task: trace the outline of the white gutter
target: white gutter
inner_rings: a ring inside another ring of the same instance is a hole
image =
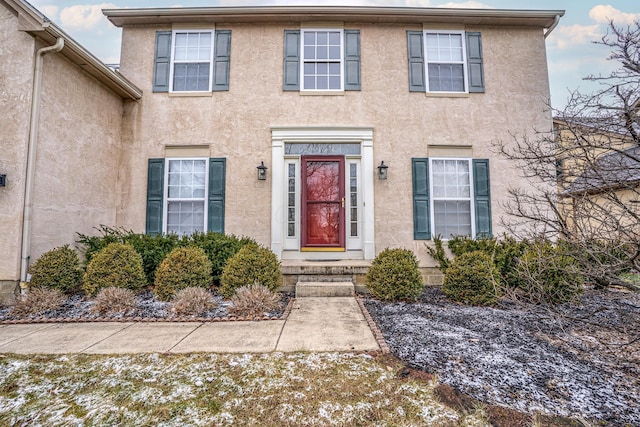
[[[20,283],[22,289],[26,288],[27,284],[27,272],[30,255],[33,202],[33,190],[35,171],[35,164],[37,148],[40,107],[41,88],[43,61],[44,55],[54,52],[60,52],[64,46],[64,39],[60,36],[56,41],[55,45],[41,48],[36,52],[35,57],[32,92],[30,121],[26,170],[22,233],[21,254]]]
[[[554,21],[552,25],[548,28],[544,34],[544,38],[546,39],[556,27],[558,24],[560,19],[560,15],[556,15],[554,19]]]

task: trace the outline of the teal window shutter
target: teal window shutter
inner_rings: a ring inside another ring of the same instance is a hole
[[[298,91],[300,86],[300,30],[284,30],[284,52],[283,91]]]
[[[429,158],[412,158],[412,165],[413,191],[413,205],[414,237],[415,240],[431,240],[430,210],[429,179]]]
[[[164,205],[163,201],[164,191],[164,175],[165,159],[160,158],[158,159],[148,159],[148,166],[147,194],[146,217],[146,233],[153,235],[162,234],[163,230],[163,215]]]
[[[474,190],[474,205],[475,215],[476,237],[482,237],[486,238],[492,236],[491,211],[490,189],[489,166],[489,159],[472,159],[473,166]]]
[[[171,45],[172,31],[158,31],[156,34],[156,41],[154,63],[153,85],[152,92],[168,92],[169,88],[170,65],[171,53]]]
[[[229,86],[230,53],[231,35],[231,30],[217,30],[215,33],[215,41],[213,73],[213,91],[229,91]]]
[[[424,36],[422,31],[407,31],[408,58],[409,84],[409,92],[415,92],[417,91],[422,92],[426,91],[424,58],[423,41]]]
[[[468,72],[468,91],[471,93],[485,93],[483,71],[483,62],[481,36],[481,33],[477,32],[466,32],[466,39],[467,62]]]
[[[207,230],[224,234],[225,204],[225,186],[226,158],[211,158],[209,161],[209,178],[208,201],[208,221]]]
[[[352,90],[357,91],[361,90],[360,67],[360,30],[344,30],[344,62],[344,90]]]

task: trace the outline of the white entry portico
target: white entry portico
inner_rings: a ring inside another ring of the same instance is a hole
[[[374,234],[374,194],[373,127],[272,127],[272,198],[271,221],[271,248],[280,259],[335,259],[373,259],[375,255]]]

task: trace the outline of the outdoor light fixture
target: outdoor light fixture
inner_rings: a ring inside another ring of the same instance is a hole
[[[260,180],[266,180],[267,173],[267,169],[269,169],[265,166],[263,161],[260,162],[262,163],[258,166],[257,167],[257,179]]]
[[[0,174],[0,187],[5,187],[6,185],[6,174]]]
[[[387,180],[388,174],[388,166],[384,164],[384,161],[381,161],[381,164],[377,167],[378,169],[378,179],[381,180]]]

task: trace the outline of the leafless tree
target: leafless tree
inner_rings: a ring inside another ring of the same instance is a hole
[[[495,143],[499,152],[517,163],[522,174],[535,183],[533,189],[510,188],[510,199],[506,207],[509,215],[502,219],[503,225],[519,237],[562,239],[581,266],[587,279],[599,287],[617,285],[640,289],[624,272],[640,272],[640,20],[626,26],[619,26],[611,21],[606,35],[596,43],[612,49],[608,59],[617,63],[618,68],[609,75],[589,75],[584,79],[599,83],[597,91],[586,94],[576,91],[571,93],[566,107],[561,110],[551,110],[554,117],[554,131],[537,132],[532,136],[514,136],[512,140]]]

